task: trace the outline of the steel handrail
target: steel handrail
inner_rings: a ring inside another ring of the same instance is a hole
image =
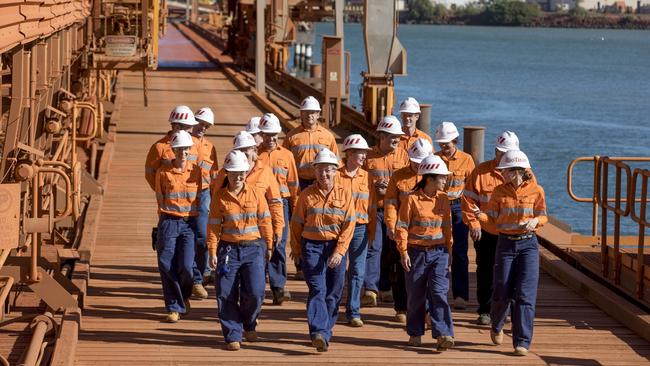
[[[640,215],[637,215],[635,208],[635,201],[631,201],[631,210],[630,215],[632,220],[639,224],[637,247],[636,289],[636,296],[639,298],[643,298],[644,294],[644,280],[645,264],[644,255],[645,233],[646,227],[650,227],[650,222],[646,219],[646,214],[648,194],[648,181],[650,177],[650,170],[636,168],[633,173],[632,184],[632,191],[635,198],[636,195],[637,182],[640,176],[642,178],[641,193]]]

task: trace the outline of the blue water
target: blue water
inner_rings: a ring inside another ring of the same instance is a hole
[[[444,120],[455,122],[457,126],[476,125],[486,126],[486,158],[491,158],[493,142],[498,134],[507,129],[515,131],[520,138],[522,150],[528,154],[535,172],[546,191],[549,213],[570,224],[576,232],[589,233],[591,229],[591,205],[570,200],[566,190],[567,167],[571,160],[580,156],[650,156],[650,31],[519,28],[401,25],[397,34],[408,53],[408,76],[396,78],[395,89],[398,101],[411,95],[421,102],[432,104],[431,127]],[[359,105],[358,89],[362,81],[360,74],[366,67],[361,24],[345,24],[345,49],[351,51],[351,104]],[[590,165],[582,165],[575,178],[574,189],[581,196],[591,197],[593,182]],[[334,34],[333,23],[319,23],[316,28],[317,34]],[[313,62],[320,63],[320,37],[316,38]],[[624,225],[627,233],[637,233],[634,225]],[[650,164],[641,164],[647,169]]]

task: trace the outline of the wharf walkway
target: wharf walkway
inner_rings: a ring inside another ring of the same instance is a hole
[[[194,109],[207,105],[214,109],[217,123],[209,132],[221,160],[232,143],[232,136],[243,127],[249,117],[264,113],[252,101],[248,92],[240,91],[196,50],[186,45],[177,30],[171,26],[161,45],[161,61],[197,62],[209,69],[165,70],[149,73],[149,108],[143,107],[141,76],[135,73],[123,73],[117,86],[119,95],[116,143],[91,264],[91,276],[76,353],[76,365],[150,365],[281,364],[335,363],[340,364],[417,364],[622,365],[649,364],[650,344],[545,273],[541,273],[534,341],[528,357],[522,358],[511,356],[512,351],[509,324],[503,346],[492,346],[489,337],[489,328],[475,325],[475,267],[471,266],[471,300],[467,311],[454,311],[456,347],[444,353],[436,353],[433,341],[427,335],[423,348],[407,346],[408,337],[402,326],[392,321],[394,312],[389,304],[362,309],[365,327],[351,328],[342,323],[336,325],[329,352],[319,354],[310,346],[305,315],[306,284],[292,279],[287,284],[294,300],[281,306],[272,306],[268,290],[258,329],[260,342],[243,344],[242,350],[234,352],[224,350],[217,314],[214,287],[209,286],[210,299],[192,302],[192,312],[175,324],[163,323],[165,313],[155,255],[150,246],[150,230],[156,223],[156,205],[154,195],[144,180],[143,163],[149,146],[167,132],[167,114],[176,104],[186,104]],[[184,49],[182,55],[165,48],[172,45]]]

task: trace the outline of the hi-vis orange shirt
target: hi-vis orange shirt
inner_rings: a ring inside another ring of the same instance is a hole
[[[187,162],[184,169],[174,167],[170,164],[162,167],[157,171],[154,187],[158,203],[158,212],[179,217],[197,216],[199,201],[198,194],[203,188],[202,183],[201,170],[195,163]]]
[[[536,217],[539,222],[537,229],[548,222],[544,192],[543,188],[532,179],[525,182],[515,190],[513,184],[505,183],[496,187],[490,199],[482,213],[478,216],[481,222],[488,222],[495,225],[498,233],[509,235],[520,235],[528,232],[525,228],[526,223]]]
[[[351,196],[344,188],[335,186],[331,192],[325,196],[316,183],[302,191],[291,219],[291,249],[295,256],[299,256],[301,252],[301,238],[316,240],[337,240],[335,252],[345,256],[354,231],[355,221],[354,205]]]
[[[378,146],[374,146],[368,153],[365,164],[365,168],[368,172],[370,176],[370,189],[374,192],[376,192],[375,184],[380,181],[384,181],[388,182],[392,176],[394,172],[404,167],[409,165],[409,159],[406,151],[398,146],[394,151],[387,153],[382,153]],[[370,206],[376,208],[384,208],[384,195],[380,196],[379,194],[374,194],[374,200],[370,201]]]
[[[428,140],[432,144],[432,140],[430,136],[424,132],[416,128],[412,136],[407,136],[406,134],[402,135],[401,134],[400,140],[399,147],[403,149],[404,151],[408,151],[408,150],[418,138],[422,138]]]
[[[453,243],[451,224],[451,210],[448,197],[445,192],[439,191],[432,197],[427,196],[421,188],[410,195],[400,207],[399,212],[399,219],[396,225],[396,230],[395,235],[397,248],[401,255],[406,253],[408,244],[419,247],[432,247],[440,245],[445,245],[450,251]]]
[[[440,156],[447,166],[449,171],[452,173],[447,182],[446,192],[450,200],[460,199],[463,193],[467,179],[475,168],[475,165],[472,156],[458,149],[457,149],[453,156],[449,158],[441,151],[434,153],[439,156]]]
[[[170,131],[167,135],[152,145],[147,155],[145,163],[145,178],[153,190],[155,190],[155,179],[157,170],[164,165],[169,165],[175,156],[170,143],[172,132]],[[199,152],[197,147],[199,142],[195,137],[192,137],[194,143],[190,150],[187,160],[190,162],[196,163],[199,155]]]
[[[280,193],[283,198],[288,198],[292,208],[295,207],[296,202],[300,192],[298,180],[297,170],[293,154],[284,147],[278,146],[274,151],[267,151],[261,148],[258,153],[258,160],[271,167],[272,171],[275,176],[279,186]]]
[[[282,199],[277,181],[269,166],[258,160],[253,168],[248,174],[245,181],[247,185],[260,191],[265,197],[271,214],[273,226],[273,231],[275,235],[281,237],[285,223],[284,218]],[[224,181],[227,176],[227,172],[222,168],[218,172],[216,176],[213,180],[212,191],[216,191],[222,188]]]
[[[211,172],[218,169],[218,162],[217,153],[215,148],[211,141],[209,141],[205,136],[200,139],[195,139],[195,144],[198,140],[197,149],[198,147],[198,155],[200,158],[198,164],[202,171],[203,181],[204,187],[208,188],[211,182]]]
[[[354,176],[349,175],[344,166],[337,171],[335,178],[335,187],[342,187],[349,193],[350,193],[355,204],[356,223],[361,224],[367,224],[369,221],[369,202],[373,194],[369,187],[369,173],[362,168],[359,168]]]
[[[218,189],[213,196],[211,203],[207,232],[207,246],[211,256],[216,256],[218,244],[221,240],[235,243],[247,240],[254,240],[262,238],[266,243],[268,249],[272,249],[273,243],[273,235],[271,221],[271,217],[266,200],[260,192],[245,183],[243,188],[237,196],[230,192],[227,187]]]
[[[315,179],[315,174],[313,170],[312,163],[316,155],[321,149],[326,148],[330,149],[334,154],[338,155],[338,148],[335,138],[332,133],[319,125],[310,130],[306,129],[301,125],[288,132],[284,140],[283,146],[292,152],[295,159],[295,163],[297,167],[299,178],[305,180],[311,180]]]
[[[400,205],[405,203],[409,195],[421,178],[409,165],[395,172],[389,182],[384,202],[384,219],[387,228],[394,231],[396,226]]]

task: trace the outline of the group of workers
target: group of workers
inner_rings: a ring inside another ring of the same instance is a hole
[[[308,96],[300,105],[300,125],[287,133],[280,146],[281,121],[271,113],[250,119],[244,131],[238,132],[220,170],[214,145],[203,135],[214,122],[214,112],[205,106],[194,113],[186,106],[177,106],[170,114],[171,131],[151,147],[145,165],[145,177],[157,196],[159,219],[155,244],[168,321],[175,322],[190,311],[190,297],[208,298],[205,287],[213,275],[220,322],[227,350],[240,350],[242,340],[256,342],[256,328],[264,299],[267,275],[275,306],[292,298],[285,286],[287,279],[287,241],[291,246],[290,256],[308,286],[307,319],[312,346],[321,352],[327,351],[338,315],[343,290],[347,285],[346,320],[351,327],[363,327],[360,306],[373,307],[380,301],[393,303],[396,322],[405,324],[410,346],[420,346],[428,323],[440,352],[454,346],[453,319],[448,297],[450,271],[453,306],[461,311],[469,300],[468,243],[471,236],[476,252],[477,275],[478,325],[489,325],[492,343],[502,344],[505,319],[511,313],[514,354],[526,356],[532,337],[538,279],[538,245],[535,230],[547,221],[544,192],[534,177],[527,157],[519,148],[519,140],[513,132],[506,131],[497,138],[494,159],[475,165],[473,158],[458,148],[459,131],[451,121],[437,125],[433,139],[415,126],[421,111],[415,98],[408,98],[399,105],[400,120],[390,114],[377,123],[377,144],[371,148],[359,133],[344,138],[340,157],[335,136],[319,123],[321,107],[317,99]],[[434,154],[433,141],[440,147]]]

